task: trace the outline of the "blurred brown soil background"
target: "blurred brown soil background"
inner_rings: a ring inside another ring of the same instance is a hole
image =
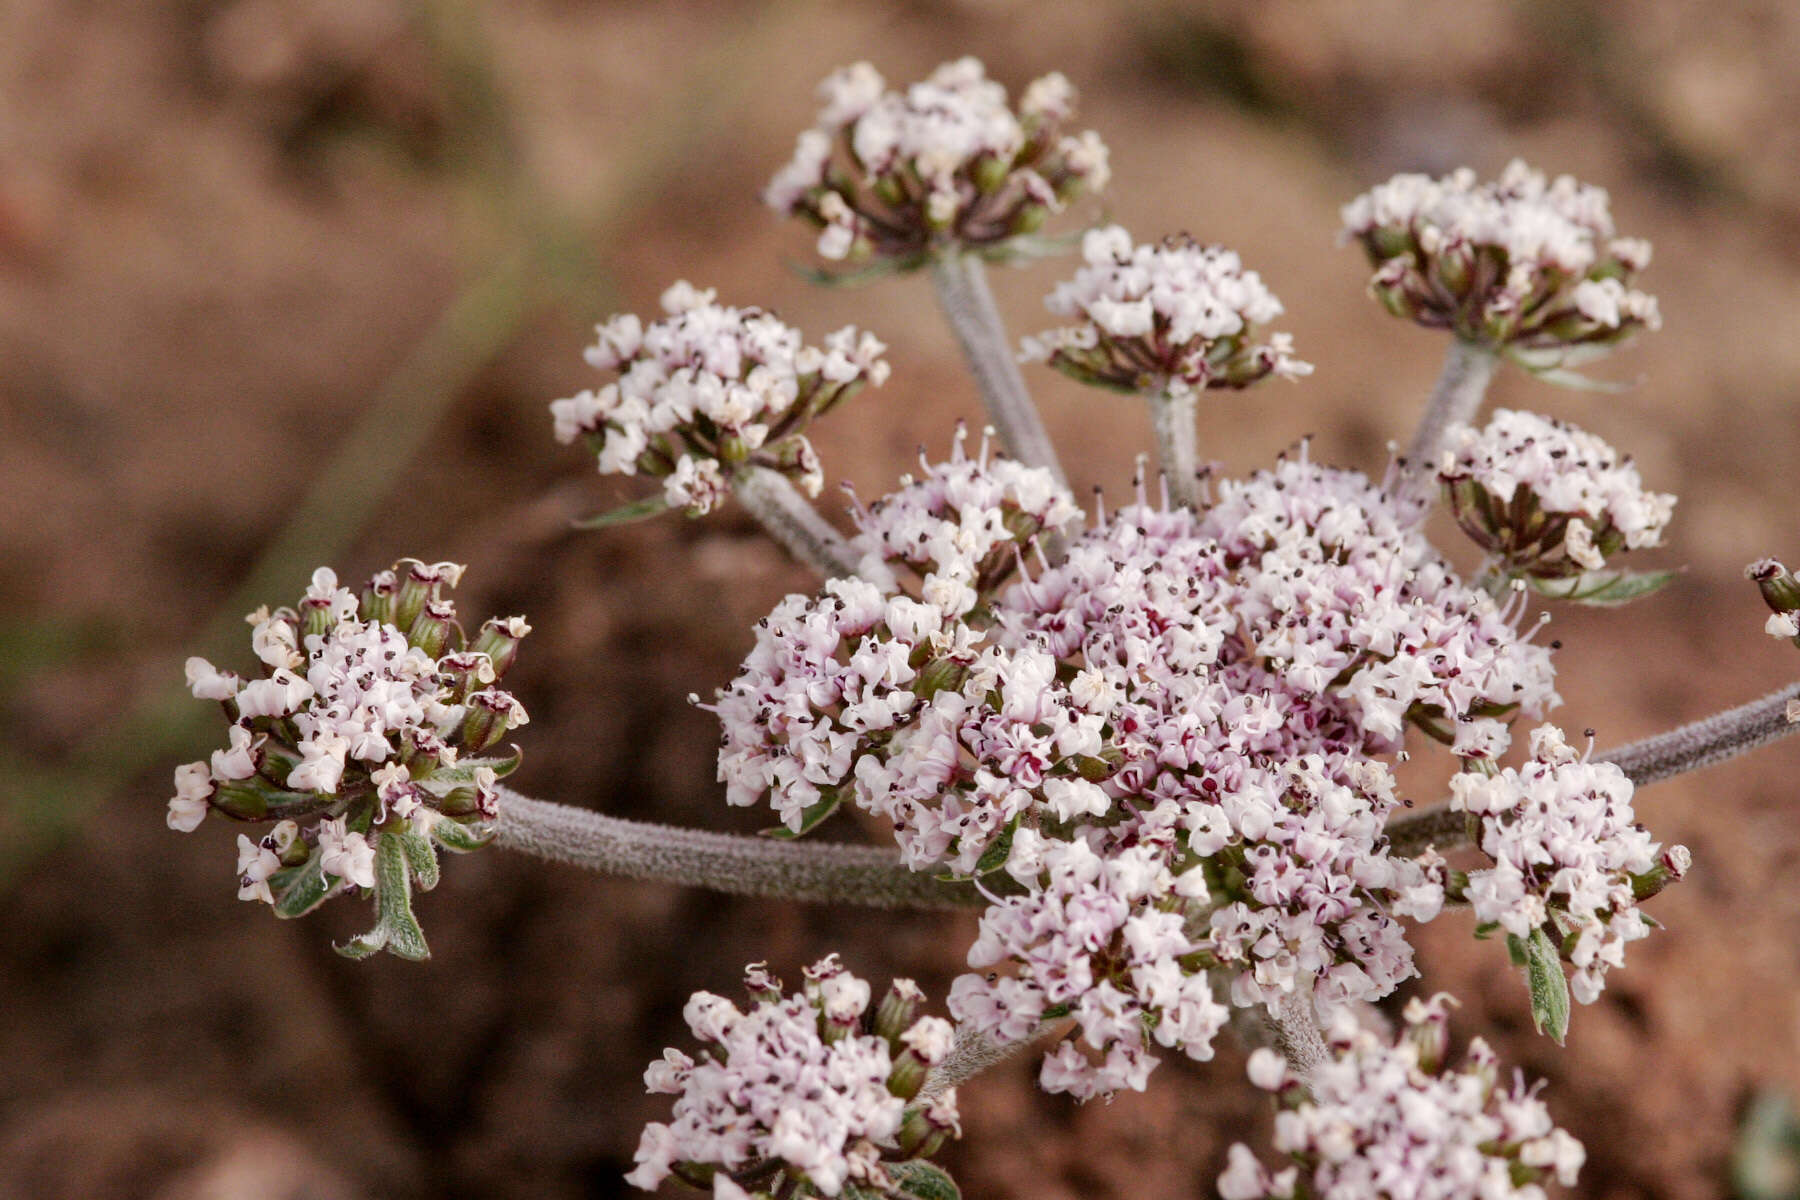
[[[684,701],[729,679],[755,618],[806,580],[740,514],[576,535],[568,521],[639,494],[551,439],[545,404],[592,382],[578,352],[607,312],[644,311],[678,277],[775,309],[813,336],[854,321],[889,341],[895,378],[819,434],[828,472],[875,496],[976,403],[921,278],[826,292],[784,270],[811,242],[754,199],[813,112],[813,84],[836,65],[867,56],[896,84],[969,52],[1012,88],[1061,68],[1114,153],[1106,211],[1143,238],[1179,230],[1236,247],[1279,294],[1313,378],[1209,401],[1200,418],[1203,452],[1245,472],[1309,432],[1318,458],[1379,471],[1435,376],[1441,339],[1394,323],[1363,297],[1364,264],[1333,244],[1337,205],[1398,169],[1499,168],[1512,155],[1610,187],[1621,230],[1651,238],[1666,328],[1595,371],[1642,384],[1618,395],[1559,391],[1509,370],[1494,398],[1573,419],[1635,453],[1650,485],[1682,495],[1671,545],[1641,565],[1686,564],[1677,585],[1623,613],[1558,612],[1565,725],[1614,744],[1755,696],[1791,678],[1800,660],[1765,636],[1746,561],[1800,550],[1792,506],[1800,324],[1800,7],[1774,0],[1410,4],[1376,2],[767,4],[401,3],[396,0],[15,1],[0,7],[0,1030],[0,1195],[47,1200],[615,1196],[643,1123],[668,1112],[639,1082],[644,1063],[684,1037],[678,1007],[698,987],[736,994],[742,963],[766,958],[782,976],[834,948],[864,977],[914,976],[942,998],[974,919],[840,911],[611,881],[493,851],[454,861],[419,910],[436,955],[428,964],[341,961],[329,949],[369,917],[348,900],[293,924],[233,899],[233,833],[220,819],[183,838],[162,824],[171,768],[218,744],[216,712],[178,691],[185,654],[249,663],[240,614],[260,602],[292,602],[318,562],[358,578],[404,554],[470,563],[458,600],[466,614],[526,612],[536,628],[510,681],[531,712],[521,790],[627,816],[746,831],[766,822],[721,803],[711,719]],[[1456,1036],[1490,1035],[1508,1061],[1549,1080],[1549,1107],[1589,1147],[1581,1197],[1723,1195],[1734,1126],[1752,1093],[1800,1088],[1794,744],[1643,792],[1639,809],[1660,836],[1693,848],[1693,876],[1650,908],[1668,927],[1639,945],[1560,1051],[1531,1033],[1522,983],[1456,913],[1418,934],[1425,987],[1460,995]],[[1211,1064],[1166,1063],[1146,1093],[1080,1107],[1036,1093],[1021,1061],[965,1089],[966,1139],[949,1162],[972,1199],[1207,1196],[1231,1140],[1265,1136],[1268,1113],[1229,1046]],[[1122,496],[1148,424],[1136,407],[1030,374],[1077,483]],[[1062,259],[995,278],[1014,335],[1045,325],[1040,298],[1070,265]]]

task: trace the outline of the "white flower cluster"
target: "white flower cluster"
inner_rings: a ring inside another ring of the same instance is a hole
[[[1082,382],[1132,392],[1244,387],[1272,373],[1292,379],[1311,373],[1311,366],[1293,357],[1291,335],[1277,332],[1259,341],[1260,328],[1281,314],[1282,306],[1254,271],[1245,271],[1237,254],[1220,246],[1203,246],[1182,235],[1159,243],[1134,245],[1124,228],[1113,226],[1088,231],[1081,244],[1084,263],[1072,279],[1058,284],[1045,303],[1051,312],[1081,323],[1023,339],[1023,359],[1044,362]]]
[[[581,438],[597,455],[601,473],[633,475],[642,472],[661,479],[666,504],[699,516],[722,504],[734,473],[746,465],[768,467],[795,478],[809,495],[817,495],[823,478],[816,454],[803,433],[810,423],[867,384],[881,385],[889,375],[882,342],[849,326],[827,336],[823,349],[805,345],[799,332],[765,311],[718,305],[715,291],[679,282],[662,294],[665,317],[646,326],[634,314],[618,314],[597,328],[598,339],[585,356],[596,369],[618,372],[618,381],[550,404],[557,440],[565,445]]]
[[[856,516],[863,531],[851,546],[862,562],[862,577],[832,580],[819,598],[791,594],[758,626],[756,645],[733,684],[720,692],[715,707],[726,733],[718,764],[729,804],[751,805],[768,796],[785,825],[797,832],[813,822],[808,812],[850,794],[860,806],[894,820],[907,862],[921,869],[946,860],[969,872],[1003,824],[1031,801],[1030,789],[1055,761],[1100,750],[1099,718],[1054,684],[1055,662],[1046,654],[1008,654],[964,621],[1015,567],[1023,542],[1066,523],[1078,510],[1048,474],[1001,459],[964,457],[960,435],[954,459]],[[909,568],[918,578],[918,599],[902,590],[895,567]],[[964,769],[965,757],[981,765],[972,773]]]
[[[1447,431],[1438,474],[1459,524],[1483,548],[1507,566],[1541,576],[1601,570],[1612,553],[1657,545],[1672,515],[1675,496],[1646,491],[1635,466],[1599,437],[1559,421],[1533,413],[1500,409],[1482,430],[1460,424]]]
[[[1549,182],[1542,173],[1514,160],[1496,181],[1480,183],[1466,167],[1440,179],[1402,173],[1343,208],[1344,237],[1360,242],[1376,269],[1370,289],[1391,311],[1433,328],[1446,328],[1469,340],[1507,349],[1529,365],[1549,367],[1574,362],[1612,346],[1635,331],[1661,326],[1655,299],[1629,285],[1651,258],[1647,241],[1616,237],[1606,191],[1563,176]]]
[[[698,1060],[671,1048],[644,1073],[648,1091],[676,1096],[672,1124],[650,1123],[644,1130],[627,1183],[651,1191],[672,1174],[713,1192],[716,1200],[744,1200],[749,1194],[787,1196],[798,1183],[826,1196],[837,1196],[848,1185],[885,1192],[893,1185],[882,1162],[929,1156],[947,1136],[961,1135],[953,1088],[908,1109],[930,1071],[952,1048],[953,1029],[943,1018],[915,1015],[923,994],[909,980],[897,980],[874,1016],[874,1030],[864,1030],[871,987],[845,970],[834,954],[806,969],[804,992],[786,997],[758,963],[746,970],[753,1003],[746,1012],[711,992],[694,993],[683,1016],[704,1047]]]
[[[724,730],[719,772],[734,805],[768,800],[791,830],[809,829],[844,798],[891,820],[908,863],[979,874],[1005,868],[1028,894],[994,901],[970,965],[1014,964],[1017,976],[968,977],[952,992],[952,1012],[1004,1042],[1063,1010],[1078,1015],[1097,1065],[1068,1045],[1045,1067],[1045,1085],[1085,1095],[1140,1084],[1153,1059],[1148,1039],[1205,1058],[1219,1013],[1203,972],[1224,971],[1234,1004],[1272,1004],[1304,985],[1324,1007],[1384,995],[1414,970],[1396,915],[1429,920],[1443,904],[1441,874],[1387,854],[1382,825],[1398,804],[1382,755],[1396,752],[1409,722],[1475,757],[1504,750],[1508,731],[1495,714],[1542,711],[1557,701],[1547,650],[1531,644],[1485,594],[1463,585],[1388,497],[1361,477],[1293,459],[1241,483],[1226,483],[1204,512],[1129,507],[1066,539],[1062,561],[1028,573],[1022,541],[1065,520],[1070,503],[1044,472],[959,455],[858,516],[865,578],[832,581],[818,599],[790,595],[758,629],[756,647],[716,705]]]
[[[988,79],[979,60],[964,58],[944,65],[902,93],[887,90],[883,77],[866,61],[836,71],[819,86],[822,107],[814,127],[800,134],[793,158],[771,179],[763,199],[778,212],[802,216],[821,230],[817,252],[831,261],[869,254],[915,266],[937,246],[992,247],[1038,228],[1045,216],[1084,192],[1102,190],[1109,177],[1107,149],[1092,130],[1075,137],[1061,131],[1074,112],[1075,89],[1058,73],[1030,83],[1015,114],[1001,85]]]
[[[261,676],[247,681],[196,656],[186,662],[187,681],[196,698],[221,701],[229,722],[229,745],[206,760],[177,767],[166,823],[189,833],[214,809],[236,819],[278,822],[260,842],[239,836],[240,898],[280,904],[283,915],[296,915],[344,886],[375,888],[375,846],[386,832],[418,832],[454,849],[470,849],[482,839],[479,823],[497,814],[495,780],[517,760],[474,758],[528,718],[517,699],[493,686],[513,661],[529,626],[520,618],[489,620],[467,648],[452,605],[441,593],[458,582],[462,566],[404,560],[372,578],[358,597],[326,567],[316,571],[298,609],[259,610],[248,617]],[[450,826],[476,822],[464,832]]]
[[[1315,1069],[1303,1089],[1274,1051],[1258,1050],[1250,1058],[1251,1081],[1283,1098],[1285,1107],[1276,1117],[1273,1145],[1293,1163],[1271,1173],[1244,1144],[1233,1145],[1218,1185],[1221,1200],[1267,1200],[1305,1196],[1321,1200],[1543,1200],[1546,1180],[1572,1186],[1586,1157],[1582,1144],[1554,1124],[1536,1090],[1516,1075],[1510,1086],[1499,1086],[1500,1065],[1484,1042],[1474,1039],[1460,1070],[1444,1069],[1446,994],[1427,1002],[1414,999],[1405,1010],[1405,1033],[1394,1045],[1357,1026],[1346,1012],[1329,1031],[1330,1057]]]
[[[1470,873],[1467,894],[1477,921],[1495,924],[1521,940],[1542,927],[1572,966],[1571,991],[1580,1003],[1591,1003],[1600,996],[1608,967],[1623,966],[1625,944],[1648,935],[1652,922],[1638,910],[1639,889],[1663,878],[1680,878],[1690,859],[1685,847],[1673,846],[1659,856],[1659,845],[1634,817],[1631,780],[1615,764],[1584,760],[1553,725],[1543,725],[1531,734],[1531,759],[1521,769],[1508,768],[1492,776],[1473,771],[1453,777],[1451,808],[1476,815],[1480,822],[1479,847],[1495,865]]]

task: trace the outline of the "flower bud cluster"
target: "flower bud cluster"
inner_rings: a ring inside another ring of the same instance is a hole
[[[495,686],[514,661],[529,627],[522,618],[489,619],[471,640],[443,591],[461,578],[462,566],[405,559],[352,593],[328,567],[318,569],[297,608],[260,609],[248,617],[260,672],[248,680],[195,656],[186,662],[187,681],[195,697],[220,702],[228,720],[228,745],[206,760],[178,767],[166,822],[181,832],[193,831],[211,810],[238,820],[277,822],[262,840],[239,836],[240,897],[274,904],[280,916],[297,916],[344,887],[377,888],[377,858],[384,840],[422,840],[413,852],[434,855],[431,844],[464,851],[485,843],[498,810],[495,780],[518,764],[517,755],[481,757],[528,717],[516,698]]]
[[[1251,1081],[1281,1099],[1272,1145],[1292,1163],[1273,1173],[1242,1143],[1232,1146],[1217,1188],[1223,1200],[1267,1200],[1303,1196],[1324,1200],[1501,1200],[1542,1200],[1546,1181],[1572,1186],[1586,1157],[1580,1142],[1555,1125],[1536,1091],[1517,1076],[1503,1087],[1499,1063],[1484,1041],[1473,1039],[1461,1068],[1447,1067],[1446,993],[1427,1001],[1413,999],[1404,1011],[1405,1029],[1394,1044],[1358,1028],[1347,1012],[1332,1024],[1328,1037],[1330,1055],[1302,1084],[1272,1050],[1257,1050],[1250,1058]]]
[[[823,478],[817,456],[804,434],[810,423],[868,384],[881,385],[889,374],[883,343],[849,326],[827,336],[823,349],[805,345],[799,332],[767,312],[718,305],[715,291],[679,282],[662,294],[665,317],[646,326],[633,314],[616,315],[598,328],[598,339],[585,356],[596,369],[618,372],[618,381],[551,403],[557,441],[567,444],[580,439],[597,455],[601,473],[633,475],[641,472],[661,480],[666,504],[699,516],[721,505],[735,473],[747,466],[767,467],[796,480],[809,495],[817,495]]]
[[[1148,1040],[1206,1057],[1218,1009],[1204,973],[1220,972],[1236,1005],[1273,1004],[1304,985],[1324,1007],[1382,996],[1413,973],[1411,952],[1393,915],[1430,919],[1443,904],[1443,873],[1388,854],[1381,829],[1398,802],[1384,762],[1413,723],[1473,757],[1504,749],[1506,713],[1540,712],[1556,701],[1549,658],[1480,592],[1460,582],[1389,496],[1357,475],[1320,469],[1300,457],[1240,483],[1224,484],[1205,511],[1130,506],[1065,539],[1063,561],[1029,571],[1020,541],[1062,518],[1069,503],[1044,472],[959,455],[858,516],[865,578],[832,581],[819,599],[791,595],[762,625],[742,673],[716,702],[724,732],[719,771],[736,805],[768,800],[792,831],[808,830],[844,798],[891,820],[908,863],[981,875],[1004,868],[1028,894],[994,900],[971,966],[1012,965],[1015,973],[959,982],[951,1011],[1002,1042],[1061,1012],[1077,1015],[1096,1063],[1069,1044],[1045,1068],[1045,1085],[1085,1095],[1140,1084],[1154,1058]]]
[[[1605,568],[1608,557],[1622,550],[1656,546],[1672,514],[1675,496],[1645,491],[1635,466],[1600,438],[1568,424],[1533,413],[1502,409],[1480,430],[1462,424],[1449,429],[1437,473],[1451,511],[1464,531],[1504,569],[1546,579],[1564,578]]]
[[[753,1003],[744,1011],[714,993],[695,992],[683,1016],[703,1047],[697,1059],[671,1048],[644,1073],[648,1091],[676,1096],[672,1124],[650,1123],[642,1135],[627,1182],[650,1191],[671,1175],[711,1191],[718,1200],[746,1200],[747,1196],[838,1195],[847,1187],[887,1194],[895,1188],[889,1167],[928,1156],[961,1131],[954,1088],[922,1101],[918,1096],[930,1070],[944,1060],[953,1045],[953,1028],[942,1018],[916,1015],[924,995],[911,980],[897,980],[872,1014],[870,985],[847,972],[833,954],[806,969],[803,992],[786,997],[760,963],[747,967],[746,982]]]
[[[1081,243],[1084,263],[1071,280],[1060,283],[1045,301],[1051,312],[1080,322],[1023,340],[1023,358],[1043,362],[1081,382],[1129,392],[1162,391],[1190,392],[1205,388],[1242,388],[1272,373],[1292,379],[1309,373],[1312,367],[1292,357],[1292,336],[1277,332],[1260,341],[1260,329],[1284,310],[1254,271],[1245,271],[1237,254],[1219,246],[1201,246],[1185,235],[1167,238],[1159,245],[1133,243],[1124,228],[1113,226],[1089,231]]]
[[[1479,822],[1478,846],[1495,865],[1469,873],[1466,895],[1479,922],[1495,924],[1521,940],[1542,927],[1572,967],[1570,990],[1580,1003],[1592,1003],[1602,993],[1606,969],[1623,965],[1625,944],[1647,935],[1653,923],[1637,908],[1645,894],[1684,874],[1690,860],[1686,847],[1674,846],[1664,851],[1636,819],[1631,803],[1633,783],[1615,764],[1587,760],[1569,746],[1558,728],[1544,724],[1531,733],[1531,759],[1520,769],[1507,768],[1492,775],[1471,771],[1452,778],[1451,808],[1473,814]]]
[[[781,213],[798,215],[819,229],[818,253],[830,261],[874,255],[908,266],[920,265],[932,251],[950,247],[992,250],[1021,235],[1034,233],[1047,217],[1081,194],[1102,190],[1110,176],[1107,149],[1092,130],[1075,136],[1062,132],[1075,111],[1075,89],[1059,74],[1046,75],[1027,86],[1015,114],[1001,85],[988,79],[979,60],[965,58],[943,65],[904,92],[889,91],[880,73],[863,61],[833,72],[820,86],[821,109],[814,127],[800,134],[792,160],[778,171],[764,192],[765,202]]]
[[[1344,237],[1362,244],[1376,270],[1369,287],[1392,313],[1509,353],[1529,366],[1546,368],[1575,363],[1609,348],[1641,329],[1656,330],[1661,322],[1655,299],[1629,285],[1651,258],[1647,241],[1616,237],[1606,191],[1562,175],[1553,181],[1515,159],[1496,181],[1480,183],[1467,167],[1441,179],[1402,173],[1353,201],[1343,209]]]

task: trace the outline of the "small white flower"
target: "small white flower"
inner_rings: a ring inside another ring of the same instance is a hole
[[[214,790],[207,762],[194,762],[177,767],[174,774],[176,793],[169,801],[166,822],[168,827],[179,832],[191,832],[200,825],[209,810],[209,800]]]

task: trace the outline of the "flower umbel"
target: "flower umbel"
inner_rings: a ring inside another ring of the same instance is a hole
[[[683,1016],[703,1047],[697,1059],[671,1048],[644,1073],[647,1090],[676,1096],[672,1124],[652,1123],[643,1132],[627,1182],[650,1191],[671,1175],[712,1192],[717,1200],[819,1194],[836,1197],[847,1187],[883,1195],[911,1190],[921,1172],[941,1173],[924,1161],[949,1137],[961,1136],[954,1089],[918,1100],[928,1072],[950,1053],[953,1037],[949,1021],[916,1014],[924,995],[911,980],[897,980],[872,1014],[870,985],[852,975],[831,955],[806,969],[803,992],[783,998],[780,984],[755,963],[745,972],[752,1003],[746,1011],[717,995],[701,991],[690,997]]]
[[[469,639],[443,591],[461,578],[462,566],[405,559],[371,579],[358,594],[339,586],[334,571],[320,567],[297,609],[259,610],[249,616],[260,676],[247,680],[196,657],[185,664],[193,695],[220,702],[229,722],[227,747],[177,770],[167,818],[170,828],[190,832],[213,810],[237,820],[276,822],[260,841],[239,835],[240,898],[269,902],[280,917],[301,916],[341,890],[374,891],[379,913],[377,929],[339,949],[356,958],[384,948],[407,957],[425,957],[427,947],[410,911],[410,888],[436,886],[438,849],[470,851],[488,842],[498,810],[496,780],[517,767],[520,754],[486,755],[508,731],[528,721],[518,700],[494,686],[510,666],[529,627],[522,618],[490,619]]]
[[[1450,510],[1464,531],[1493,558],[1498,570],[1542,580],[1567,579],[1606,568],[1609,558],[1623,550],[1657,546],[1673,511],[1675,496],[1646,491],[1634,465],[1600,438],[1560,421],[1527,412],[1502,409],[1480,430],[1462,424],[1447,431],[1446,448],[1437,469]]]
[[[1497,180],[1483,183],[1466,167],[1438,180],[1419,174],[1401,174],[1352,201],[1342,212],[1344,238],[1362,244],[1375,270],[1370,290],[1392,313],[1507,353],[1526,367],[1545,369],[1571,366],[1604,352],[1640,330],[1661,326],[1655,298],[1629,285],[1651,258],[1648,242],[1616,236],[1606,191],[1562,175],[1553,181],[1516,159]]]
[[[737,472],[763,466],[795,480],[810,495],[817,495],[823,478],[818,458],[804,433],[811,423],[869,383],[879,386],[889,375],[882,342],[849,326],[828,335],[822,349],[804,344],[800,332],[761,310],[717,305],[715,292],[679,283],[668,289],[661,298],[666,317],[646,325],[633,314],[616,315],[598,327],[598,341],[585,352],[588,363],[601,370],[618,372],[617,381],[550,404],[557,440],[566,444],[581,438],[596,455],[601,473],[632,475],[641,472],[662,480],[664,506],[699,516],[721,505]]]
[[[1261,338],[1261,328],[1281,314],[1282,306],[1254,271],[1245,271],[1236,253],[1218,246],[1202,246],[1184,235],[1134,246],[1126,230],[1115,226],[1088,231],[1082,242],[1083,265],[1071,280],[1060,283],[1045,301],[1051,312],[1080,322],[1023,340],[1024,358],[1043,362],[1082,382],[1128,392],[1242,388],[1272,373],[1294,379],[1313,369],[1292,356],[1291,336],[1280,332]]]
[[[1498,1200],[1543,1200],[1543,1181],[1572,1185],[1586,1156],[1581,1143],[1553,1123],[1537,1092],[1519,1077],[1502,1087],[1498,1061],[1485,1043],[1475,1038],[1460,1069],[1450,1070],[1445,1062],[1447,993],[1426,1001],[1415,999],[1406,1006],[1403,1033],[1393,1045],[1356,1025],[1347,1013],[1331,1026],[1329,1059],[1302,1082],[1268,1049],[1251,1056],[1251,1081],[1280,1098],[1273,1147],[1293,1164],[1271,1173],[1244,1144],[1233,1145],[1218,1187],[1222,1200],[1260,1200],[1306,1196],[1321,1200]]]
[[[943,65],[904,92],[890,91],[876,69],[864,61],[838,70],[820,85],[821,108],[815,126],[800,135],[793,158],[773,177],[763,196],[776,211],[800,216],[820,230],[818,253],[829,261],[874,256],[900,267],[919,267],[934,252],[965,249],[1002,254],[1011,240],[1036,231],[1047,217],[1079,195],[1103,189],[1109,177],[1107,149],[1092,130],[1075,136],[1063,132],[1075,109],[1075,89],[1059,74],[1046,75],[1027,86],[1016,111],[1008,106],[1005,88],[988,78],[979,60],[965,58]]]

